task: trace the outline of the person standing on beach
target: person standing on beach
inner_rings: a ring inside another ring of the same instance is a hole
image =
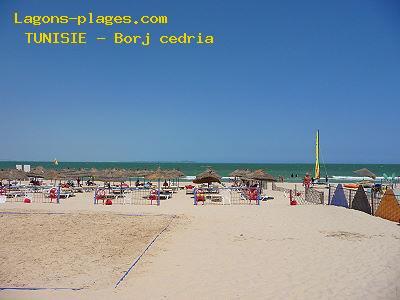
[[[307,172],[303,180],[303,185],[306,189],[310,187],[312,180],[309,174]]]

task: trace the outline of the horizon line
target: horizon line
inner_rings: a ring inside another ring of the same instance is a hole
[[[161,164],[166,163],[199,164],[313,164],[316,162],[221,162],[199,161],[189,161],[191,160],[176,161],[170,160],[172,161],[96,161],[98,160],[89,161],[85,160],[81,161],[69,160],[64,161],[58,161],[59,164],[66,163],[148,163],[157,164],[157,163]],[[400,165],[400,163],[388,163],[356,162],[326,162],[323,164],[319,163],[323,165],[330,164],[343,164],[352,165],[350,164],[359,165],[365,164],[368,165]],[[52,161],[38,160],[20,160],[4,159],[0,159],[0,162],[23,162],[46,163],[53,163]]]

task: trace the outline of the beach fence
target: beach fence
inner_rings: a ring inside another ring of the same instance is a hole
[[[291,189],[283,188],[285,187],[280,187],[275,184],[275,182],[272,182],[272,189],[273,191],[277,191],[285,193],[289,193]]]
[[[300,191],[296,189],[290,190],[289,193],[289,199],[292,199],[296,201],[297,205],[315,205],[324,204],[324,193],[323,191],[319,191],[313,188],[307,188],[303,191]]]
[[[376,215],[378,209],[385,194],[385,191],[375,191],[371,189],[358,188],[358,189],[349,188],[343,187],[341,184],[336,186],[329,186],[328,201],[328,205],[342,206],[348,208],[357,208],[361,205],[358,203],[362,203],[362,210],[372,215]],[[400,195],[393,194],[396,202],[400,205]],[[393,210],[397,210],[396,206],[393,206]]]
[[[301,190],[297,189],[297,188],[296,184],[293,189],[288,188],[280,187],[273,183],[272,186],[272,190],[282,192],[286,195],[285,196],[290,202],[295,201],[297,205],[320,204],[324,204],[325,202],[325,197],[326,197],[324,192],[312,187]]]
[[[26,189],[10,189],[4,188],[0,190],[0,194],[5,195],[6,197],[6,202],[15,202],[36,203],[53,203],[60,204],[60,187],[49,189],[45,189],[33,187],[32,189],[31,187]]]
[[[173,195],[165,193],[160,189],[133,188],[120,188],[116,189],[102,188],[97,188],[94,193],[94,204],[104,204],[108,205],[112,204],[143,205],[155,205],[159,206],[161,204],[161,200],[168,199]]]
[[[223,188],[196,188],[193,193],[194,205],[256,205],[260,205],[261,197],[259,188],[235,187],[225,187]]]

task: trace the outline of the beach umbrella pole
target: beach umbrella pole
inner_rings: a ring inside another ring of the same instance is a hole
[[[160,203],[160,179],[158,179],[158,195],[157,204],[159,207]]]

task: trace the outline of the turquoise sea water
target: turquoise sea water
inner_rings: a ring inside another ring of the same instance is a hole
[[[50,162],[24,161],[0,161],[0,169],[7,168],[14,168],[18,164],[29,164],[32,168],[36,166],[42,166],[46,168],[55,168],[59,169],[68,168],[95,168],[99,169],[110,168],[139,169],[155,169],[159,167],[167,169],[178,169],[185,173],[186,176],[193,176],[205,170],[208,166],[214,168],[222,177],[228,177],[230,173],[236,169],[263,169],[274,176],[284,176],[287,181],[299,181],[308,171],[312,176],[314,168],[313,164],[296,163],[288,164],[281,164],[275,163],[271,164],[221,163],[168,162],[159,163],[147,162],[59,162],[59,166],[55,166]],[[400,174],[400,164],[327,164],[321,166],[321,177],[325,177],[326,174],[332,178],[340,180],[353,180],[356,175],[352,171],[363,168],[367,168],[380,177],[385,173],[390,177],[394,172],[398,177]],[[295,176],[291,177],[292,173]],[[297,173],[298,177],[295,177]]]

